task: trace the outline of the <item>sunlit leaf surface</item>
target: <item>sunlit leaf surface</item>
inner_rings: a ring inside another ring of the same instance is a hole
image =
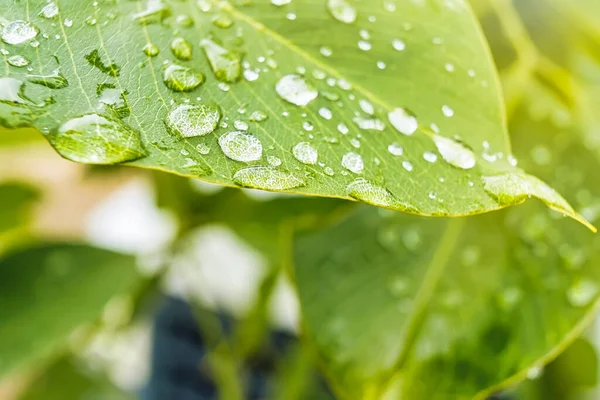
[[[7,127],[35,126],[63,157],[79,162],[98,164],[127,163],[197,177],[210,182],[331,197],[351,198],[377,206],[426,215],[458,215],[480,213],[536,197],[564,213],[579,218],[555,191],[516,168],[508,143],[496,73],[476,21],[464,0],[377,2],[336,0],[224,2],[214,0],[186,1],[14,1],[4,0],[1,37],[5,71],[0,79],[0,122]]]

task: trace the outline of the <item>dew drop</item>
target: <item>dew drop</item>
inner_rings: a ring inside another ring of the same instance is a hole
[[[281,165],[282,163],[281,159],[275,156],[271,155],[270,154],[267,158],[267,163],[268,161],[269,165],[273,167],[277,167]]]
[[[371,50],[372,46],[370,42],[363,40],[362,40],[358,42],[358,46],[360,50],[367,51]]]
[[[313,131],[314,127],[312,123],[308,121],[304,121],[302,124],[302,128],[306,131],[309,132]]]
[[[359,174],[363,172],[364,168],[364,163],[362,158],[359,154],[352,152],[348,152],[343,156],[341,165],[348,170],[354,173]]]
[[[403,168],[407,171],[410,172],[413,170],[413,166],[411,162],[406,160],[405,159],[402,163]]]
[[[311,165],[316,164],[318,157],[318,152],[310,143],[306,142],[300,142],[293,147],[292,151],[295,158],[300,162],[304,164]]]
[[[395,156],[399,156],[403,155],[403,152],[404,150],[402,146],[395,142],[388,146],[388,152],[393,155]]]
[[[193,90],[204,83],[205,78],[203,74],[192,69],[176,64],[170,64],[164,69],[163,76],[163,83],[170,89],[177,92],[188,92]]]
[[[217,127],[221,117],[220,111],[215,107],[204,105],[181,104],[174,107],[167,116],[165,123],[168,129],[171,134],[185,138],[204,136],[214,131]]]
[[[149,24],[158,23],[162,22],[165,18],[171,15],[171,11],[169,7],[161,0],[147,0],[146,8],[142,11],[133,15],[133,20],[143,25]]]
[[[375,111],[374,108],[374,106],[368,101],[364,99],[360,99],[362,100],[359,100],[359,105],[363,112],[364,112],[370,115],[373,115]]]
[[[248,81],[251,82],[255,81],[259,78],[259,74],[257,71],[250,69],[245,69],[243,73],[244,78]]]
[[[328,57],[332,55],[333,53],[334,52],[330,48],[326,46],[322,46],[320,49],[320,53],[325,57]]]
[[[176,37],[171,41],[170,46],[172,52],[178,59],[186,61],[191,60],[192,56],[192,47],[190,43],[185,39],[181,37]]]
[[[350,24],[355,22],[357,17],[357,11],[353,6],[349,4],[347,0],[328,0],[327,4],[327,8],[330,14],[338,21],[343,23]]]
[[[442,107],[442,111],[444,115],[445,116],[449,118],[454,116],[454,110],[450,107],[447,105],[443,105]]]
[[[262,111],[258,110],[253,112],[248,117],[250,121],[255,122],[260,122],[264,121],[268,118],[267,114]]]
[[[140,134],[135,130],[119,121],[97,114],[86,114],[63,123],[51,137],[51,143],[56,150],[62,156],[72,161],[93,164],[113,164],[136,160],[147,155],[141,139]]]
[[[333,169],[330,167],[328,166],[324,168],[324,173],[329,176],[331,177],[335,175],[335,173]]]
[[[397,131],[405,135],[412,135],[418,128],[418,122],[416,117],[413,113],[406,109],[402,108],[396,108],[388,113],[388,118],[390,122],[394,127]]]
[[[234,123],[234,128],[241,131],[247,131],[249,127],[247,123],[243,121],[239,120],[235,120]]]
[[[360,129],[367,130],[383,131],[385,128],[385,124],[380,120],[376,118],[372,118],[354,117],[353,121]]]
[[[343,123],[339,123],[341,124],[338,124],[337,129],[341,134],[345,135],[349,132],[349,128]]]
[[[27,75],[27,79],[29,82],[47,87],[51,89],[60,89],[68,87],[68,82],[66,78],[62,74],[59,69],[55,69],[52,74],[48,75]]]
[[[210,148],[207,144],[203,143],[201,143],[197,145],[196,148],[199,153],[203,155],[206,155],[210,153]]]
[[[321,108],[320,108],[318,112],[321,117],[327,120],[331,120],[333,115],[332,116],[332,112],[330,109],[323,107]]]
[[[239,131],[233,131],[219,137],[218,142],[224,154],[229,158],[236,161],[247,162],[256,161],[262,158],[262,145],[259,139],[255,136],[253,134]]]
[[[37,27],[31,23],[26,21],[21,20],[17,20],[7,23],[3,28],[1,34],[1,38],[5,43],[13,45],[19,45],[27,42],[33,39],[38,35],[39,31]]]
[[[233,24],[233,19],[228,15],[225,14],[221,14],[216,16],[215,17],[212,22],[214,23],[212,24],[219,28],[226,29],[230,28]]]
[[[259,166],[255,167],[251,167],[240,170],[235,173],[233,180],[237,185],[266,190],[285,190],[300,187],[305,185],[305,181],[302,179],[290,173],[284,172],[271,167],[264,167]]]
[[[131,110],[130,109],[125,98],[125,94],[120,90],[115,88],[111,85],[109,86],[105,86],[99,85],[97,91],[99,94],[98,101],[102,104],[106,106],[114,115],[120,118],[124,118],[130,115]]]
[[[474,153],[464,145],[454,140],[434,134],[433,139],[436,146],[443,159],[450,164],[455,167],[463,169],[468,169],[473,168],[476,164],[476,159]]]
[[[273,5],[280,6],[286,5],[291,3],[293,1],[291,0],[271,0],[271,2]]]
[[[399,201],[386,189],[363,178],[358,178],[347,186],[346,192],[350,197],[371,205],[392,208],[397,208],[401,207]]]
[[[194,23],[193,19],[190,16],[183,14],[176,16],[176,24],[184,28],[188,28],[193,27]]]
[[[47,19],[51,19],[57,16],[58,14],[58,8],[55,2],[51,1],[50,1],[43,7],[39,14],[42,17]]]
[[[231,83],[236,82],[241,76],[241,56],[238,52],[231,51],[221,46],[212,40],[208,39],[204,39],[200,43],[204,50],[213,71],[219,81]]]
[[[290,103],[299,106],[305,106],[315,99],[318,95],[317,89],[312,86],[300,75],[290,74],[281,78],[276,85],[276,91],[279,96]]]
[[[437,160],[437,155],[434,153],[429,151],[425,151],[427,152],[424,152],[423,157],[427,162],[432,163],[436,162]]]
[[[143,51],[147,56],[152,57],[156,56],[160,53],[159,47],[152,43],[148,43],[143,47]]]
[[[402,40],[397,38],[392,41],[392,45],[394,49],[398,51],[402,51],[405,50],[406,46],[405,42]]]
[[[28,65],[30,63],[28,59],[20,55],[14,55],[7,58],[7,60],[8,64],[15,67],[24,67]]]

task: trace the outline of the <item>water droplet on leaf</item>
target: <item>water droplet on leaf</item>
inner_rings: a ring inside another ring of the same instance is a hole
[[[359,154],[352,152],[348,152],[343,156],[342,161],[342,166],[348,170],[354,173],[359,174],[363,172],[364,168],[364,163],[362,158]]]
[[[464,145],[454,140],[434,134],[433,139],[436,146],[443,159],[451,165],[458,168],[467,169],[473,168],[476,164],[476,159],[474,153]]]
[[[305,185],[305,181],[302,179],[290,173],[284,172],[271,167],[260,167],[256,166],[243,169],[236,172],[233,178],[235,183],[242,186],[267,190],[285,190],[300,187]]]
[[[318,157],[318,152],[310,143],[306,142],[301,142],[294,146],[292,151],[295,158],[302,163],[309,165],[313,165],[316,164]]]
[[[188,138],[192,137],[203,136],[213,132],[217,127],[221,117],[220,111],[215,107],[204,105],[181,104],[173,108],[169,113],[166,119],[166,125],[169,131],[173,134],[181,137]]]
[[[241,56],[239,53],[231,51],[221,46],[212,40],[208,39],[204,39],[200,43],[204,50],[213,71],[219,81],[231,83],[238,81],[241,76]]]
[[[259,139],[251,133],[236,131],[235,131],[219,136],[218,142],[224,154],[229,158],[236,161],[246,162],[257,161],[262,157],[262,145]]]
[[[29,22],[21,20],[17,20],[7,23],[3,28],[1,34],[1,38],[5,43],[13,45],[19,45],[27,42],[31,40],[36,37],[39,32],[38,28],[36,26]]]
[[[388,113],[388,118],[390,122],[394,127],[397,131],[405,135],[412,135],[418,128],[418,123],[417,119],[413,113],[403,108],[395,108],[394,110]]]
[[[192,91],[203,83],[205,78],[203,74],[190,68],[175,64],[170,64],[163,70],[163,83],[170,89],[177,92],[185,92]]]
[[[171,41],[170,46],[172,52],[178,59],[186,61],[191,60],[192,56],[192,46],[188,41],[181,37],[176,37]]]
[[[357,12],[355,8],[345,0],[328,0],[327,4],[327,8],[331,15],[337,20],[343,23],[350,24],[355,22],[357,17]]]
[[[305,106],[315,99],[318,95],[318,90],[311,85],[300,75],[290,74],[281,78],[276,85],[276,91],[279,96],[290,103],[299,106]]]

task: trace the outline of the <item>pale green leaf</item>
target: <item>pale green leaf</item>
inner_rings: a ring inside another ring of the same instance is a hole
[[[529,180],[507,194],[501,184],[489,193],[484,178],[526,176],[512,164],[497,78],[489,52],[472,13],[464,0],[433,0],[425,2],[389,2],[301,0],[278,5],[268,0],[229,3],[213,0],[189,1],[111,1],[83,2],[74,0],[18,2],[3,0],[2,38],[5,61],[0,86],[0,121],[7,126],[33,126],[40,130],[62,156],[75,161],[100,164],[122,163],[173,172],[224,185],[236,185],[330,197],[351,198],[378,206],[426,215],[460,215],[480,213],[517,203],[536,196],[567,215],[580,219],[563,199],[538,180]]]
[[[25,364],[50,355],[60,346],[65,345],[69,335],[80,325],[95,321],[99,316],[105,304],[112,296],[132,288],[138,277],[132,257],[118,254],[84,245],[57,244],[40,246],[11,254],[0,260],[0,334],[0,375],[4,375],[12,369],[25,366]]]

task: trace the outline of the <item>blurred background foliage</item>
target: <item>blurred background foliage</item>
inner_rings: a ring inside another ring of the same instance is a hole
[[[293,288],[292,243],[295,230],[325,227],[343,218],[357,207],[352,203],[335,200],[276,195],[257,191],[221,188],[165,174],[126,168],[97,168],[69,163],[55,154],[38,133],[29,130],[0,131],[0,331],[0,372],[10,372],[0,383],[0,399],[133,399],[143,391],[149,375],[153,332],[152,321],[165,294],[188,300],[201,325],[212,380],[216,381],[221,398],[242,398],[239,370],[264,352],[265,343],[272,343],[271,327],[281,332],[295,332],[299,329],[298,304]],[[514,152],[522,167],[552,183],[591,223],[600,223],[600,189],[596,187],[600,154],[600,4],[596,0],[470,0],[483,26],[502,78]],[[599,366],[600,324],[596,318],[579,337],[554,349],[548,365],[533,365],[523,382],[512,381],[492,396],[499,399],[532,400],[600,399]],[[515,229],[515,236],[531,245],[543,260],[545,246],[555,246],[562,260],[575,270],[598,259],[598,239],[579,229],[563,231],[557,236],[533,204],[498,213],[505,229]],[[281,356],[268,381],[272,397],[282,399],[331,398],[319,378],[315,377],[316,361],[311,345],[293,342]],[[589,298],[587,321],[596,313],[597,290]],[[581,245],[576,247],[553,242],[552,237],[568,236]],[[228,329],[218,315],[206,310],[224,312],[236,322]]]

